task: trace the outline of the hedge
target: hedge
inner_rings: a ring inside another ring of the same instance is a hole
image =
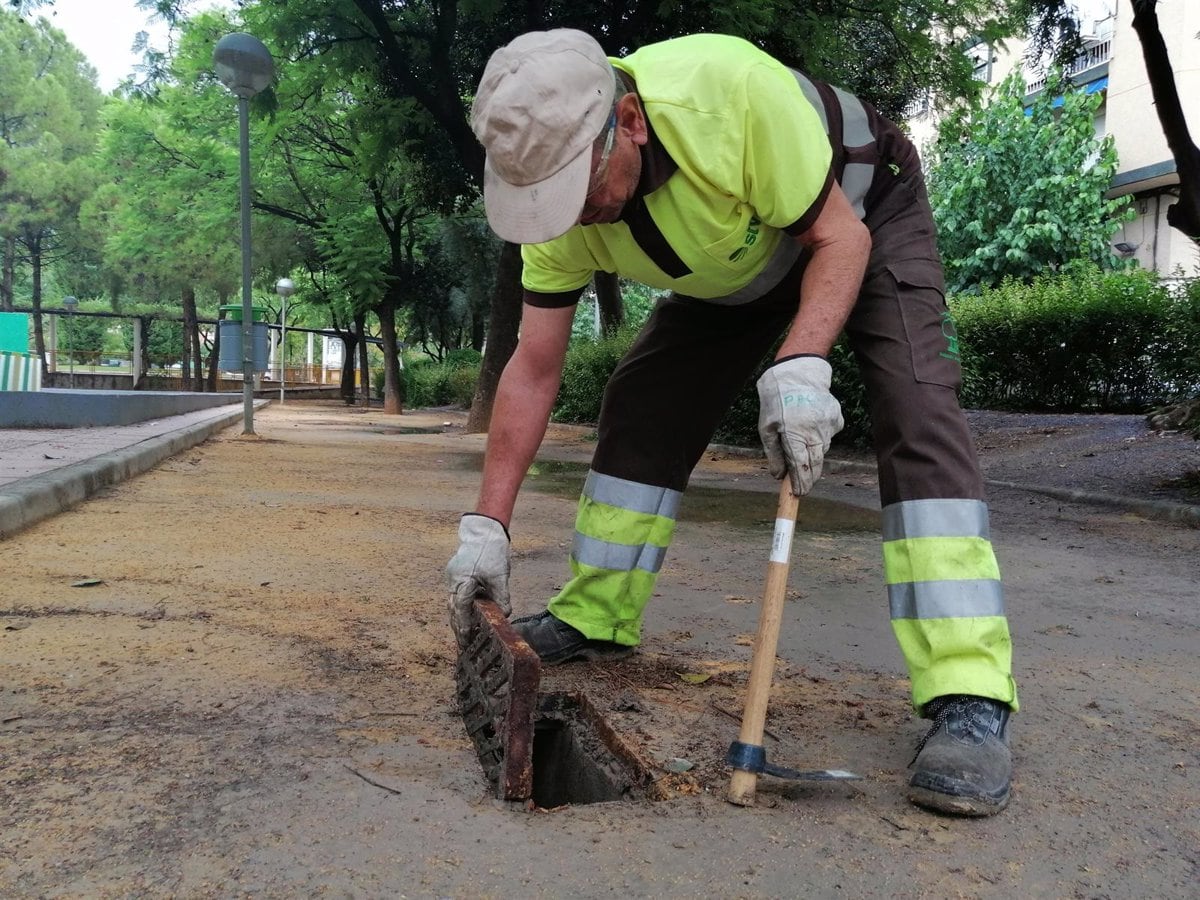
[[[1193,395],[1200,389],[1200,285],[1194,281],[1172,291],[1154,273],[1137,270],[1104,273],[1094,269],[1072,276],[1042,277],[1027,285],[1008,282],[978,295],[952,298],[950,306],[958,327],[964,369],[963,404],[973,408],[1031,411],[1095,412],[1143,412],[1150,406]]]

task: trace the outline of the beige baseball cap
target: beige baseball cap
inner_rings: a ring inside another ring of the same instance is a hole
[[[577,223],[585,202],[592,161],[592,146],[609,119],[615,88],[615,73],[599,43],[587,33],[570,28],[525,33],[494,52],[484,71],[471,112],[472,129],[487,151],[484,176],[484,197],[488,223],[501,239],[524,244],[545,242],[563,234]]]

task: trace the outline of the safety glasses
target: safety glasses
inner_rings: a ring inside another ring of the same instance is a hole
[[[588,191],[586,197],[589,198],[600,190],[603,186],[610,155],[615,142],[616,125],[617,121],[615,104],[606,127],[606,136],[599,161],[588,183]]]

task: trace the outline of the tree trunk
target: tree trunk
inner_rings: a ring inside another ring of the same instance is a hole
[[[338,330],[343,342],[343,358],[340,385],[340,395],[347,406],[353,405],[355,398],[355,382],[358,336],[350,332]]]
[[[216,393],[218,389],[218,385],[219,371],[218,367],[219,357],[219,327],[213,331],[211,346],[208,359],[207,386],[207,392]]]
[[[518,342],[523,292],[521,281],[522,263],[519,245],[506,242],[500,255],[485,350],[474,397],[465,430],[469,433],[486,432],[489,428],[496,391],[500,377]]]
[[[137,317],[136,326],[140,331],[142,353],[140,363],[140,370],[138,374],[138,381],[143,384],[148,375],[150,364],[149,348],[150,344],[150,332],[152,321],[151,317]]]
[[[203,390],[200,383],[202,370],[200,359],[194,286],[189,285],[181,291],[181,303],[183,315],[182,335],[183,343],[183,356],[181,363],[182,390]],[[195,374],[194,382],[192,376],[193,370]]]
[[[470,329],[471,336],[470,341],[471,348],[482,353],[485,344],[487,316],[486,311],[481,308],[477,308],[472,311]]]
[[[43,328],[42,305],[42,278],[41,255],[41,240],[39,236],[30,238],[27,243],[32,274],[32,303],[34,323],[35,352],[41,362],[44,379],[48,374],[45,340]]]
[[[4,241],[2,257],[0,261],[0,311],[14,311],[14,276],[16,249],[16,237],[6,237]]]
[[[1162,36],[1156,12],[1157,0],[1134,0],[1132,25],[1139,38],[1158,117],[1175,161],[1180,181],[1180,199],[1167,209],[1168,224],[1193,239],[1200,238],[1200,148],[1192,141],[1177,89],[1166,45]]]
[[[355,326],[360,338],[358,346],[359,356],[359,370],[360,389],[359,404],[364,408],[370,408],[370,380],[368,350],[368,342],[366,338],[366,311],[355,315]]]
[[[1193,240],[1200,240],[1200,150],[1192,140],[1180,100],[1169,56],[1156,13],[1157,0],[1133,0],[1133,28],[1138,35],[1158,117],[1176,165],[1180,183],[1180,199],[1167,208],[1167,223]],[[1154,412],[1161,421],[1177,420],[1195,436],[1200,437],[1200,417],[1197,413],[1197,399],[1192,399]]]
[[[596,271],[593,280],[600,312],[601,334],[605,337],[611,337],[624,322],[624,312],[618,277],[615,273]]]
[[[399,415],[403,413],[403,401],[401,397],[399,355],[395,322],[396,304],[394,299],[388,295],[376,310],[380,323],[384,362],[383,413]]]

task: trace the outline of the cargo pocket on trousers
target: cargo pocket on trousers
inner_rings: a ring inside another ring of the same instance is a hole
[[[941,265],[937,260],[911,259],[889,263],[886,268],[894,280],[898,307],[911,353],[914,377],[918,382],[941,385],[957,390],[961,384],[961,356],[956,326],[945,301],[944,278]]]

